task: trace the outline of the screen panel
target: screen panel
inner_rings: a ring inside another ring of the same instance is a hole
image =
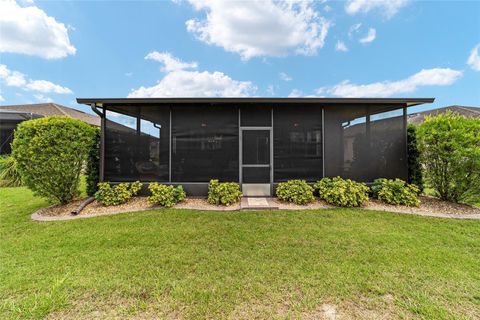
[[[315,181],[321,179],[323,175],[322,148],[322,107],[310,105],[306,106],[298,105],[276,107],[273,111],[274,126],[274,182],[280,182],[292,179],[303,179],[309,181]]]
[[[169,107],[141,106],[113,107],[106,111],[105,130],[105,149],[104,180],[117,182],[138,180],[147,182],[151,181],[168,182],[169,136]]]
[[[237,107],[223,106],[197,105],[193,106],[172,106],[172,181],[179,182],[208,182],[212,179],[218,179],[222,181],[238,181],[239,163],[238,111]]]
[[[270,130],[244,130],[242,139],[242,165],[270,164]]]
[[[253,105],[251,106],[242,106],[240,111],[241,115],[241,127],[271,127],[271,106],[265,106]]]
[[[270,167],[243,167],[242,170],[242,183],[270,183]]]
[[[362,105],[340,106],[330,106],[325,108],[325,175],[329,177],[339,176],[363,182],[372,182],[377,178],[397,178],[406,179],[406,156],[403,115],[402,106],[370,106]]]

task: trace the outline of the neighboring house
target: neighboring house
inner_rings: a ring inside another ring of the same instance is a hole
[[[134,99],[122,98],[118,99],[77,99],[77,102],[91,106],[94,111],[103,118],[100,163],[100,180],[114,183],[125,181],[159,182],[174,185],[182,185],[189,195],[206,195],[210,179],[239,182],[245,196],[261,196],[274,194],[277,183],[293,179],[303,179],[309,182],[314,182],[322,178],[339,176],[363,182],[371,182],[378,177],[407,179],[407,158],[406,137],[407,107],[434,102],[432,98],[405,99],[387,98],[360,99],[354,98],[141,98]]]
[[[98,116],[89,114],[84,112],[53,103],[45,103],[41,104],[11,105],[4,105],[0,106],[0,154],[7,154],[11,153],[11,149],[10,145],[13,139],[14,130],[19,123],[31,119],[56,115],[65,116],[81,120],[91,125],[99,127],[100,125],[100,119]]]
[[[443,114],[449,111],[456,113],[463,116],[468,117],[480,118],[480,107],[461,106],[455,105],[450,106],[429,110],[421,112],[413,113],[408,115],[408,123],[417,125],[423,122],[426,116],[434,116],[439,114]]]

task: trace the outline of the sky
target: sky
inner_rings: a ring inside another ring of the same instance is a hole
[[[480,106],[480,1],[349,0],[345,1],[224,1],[202,0],[147,1],[27,1],[0,0],[0,105],[52,102],[89,112],[90,108],[76,104],[75,98],[170,97],[229,97],[244,96],[277,97],[434,97],[437,101],[429,105],[410,108],[409,113],[449,105]]]

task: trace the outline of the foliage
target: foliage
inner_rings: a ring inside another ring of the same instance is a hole
[[[86,191],[88,196],[93,196],[98,189],[99,176],[100,146],[100,129],[96,128],[95,131],[95,135],[94,142],[90,148],[86,165],[86,169],[85,173],[86,177]]]
[[[400,179],[388,179],[382,178],[380,179],[376,179],[372,187],[373,196],[384,202],[388,204],[396,205],[417,206],[421,203],[418,197],[419,189],[415,184],[409,184],[404,181]]]
[[[32,190],[35,194],[63,204],[67,203],[77,196],[81,170],[93,142],[95,131],[91,126],[79,120],[61,116],[54,116],[21,122],[17,127],[12,145],[12,154],[17,164],[17,168],[24,184]]]
[[[408,183],[413,184],[417,186],[419,190],[419,194],[423,192],[423,180],[422,169],[420,159],[420,152],[418,148],[417,136],[416,129],[415,125],[408,125],[407,130],[407,144],[408,160],[407,158],[408,166]]]
[[[304,180],[290,180],[286,182],[279,183],[276,189],[276,195],[280,200],[290,202],[301,205],[307,204],[313,202],[315,199],[313,193],[314,189]]]
[[[333,205],[343,207],[355,207],[362,206],[368,199],[368,195],[369,187],[364,184],[353,181],[349,179],[343,179],[339,176],[334,178],[323,178],[314,185],[314,189],[318,191],[320,198]]]
[[[417,129],[418,146],[421,153],[421,160],[426,170],[425,174],[426,182],[434,189],[437,196],[444,200],[456,202],[465,202],[480,194],[480,119],[466,118],[451,112],[433,117],[427,117],[424,123],[420,124]]]
[[[179,202],[183,201],[186,197],[186,194],[182,186],[169,186],[162,184],[154,183],[150,183],[149,188],[151,195],[148,200],[151,204],[160,205],[166,207],[171,207]]]
[[[17,169],[17,165],[15,159],[11,156],[2,156],[0,159],[0,187],[17,187],[22,185],[21,177]]]
[[[113,186],[107,182],[98,183],[98,190],[95,194],[95,199],[102,204],[106,206],[119,205],[127,202],[141,190],[142,184],[138,181],[130,184],[128,183],[121,183],[117,185]]]
[[[243,194],[240,190],[240,184],[233,182],[227,182],[221,183],[217,180],[210,180],[208,191],[208,196],[207,200],[209,204],[222,205],[229,206],[239,201]]]

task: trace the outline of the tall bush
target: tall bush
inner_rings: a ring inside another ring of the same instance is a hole
[[[91,126],[79,120],[61,116],[53,116],[23,122],[17,127],[12,145],[12,154],[17,164],[17,168],[22,178],[22,182],[32,190],[35,194],[63,204],[67,203],[77,196],[81,170],[93,142],[95,131]]]
[[[421,155],[421,160],[426,169],[425,176],[426,180],[441,199],[456,202],[467,201],[480,194],[480,119],[466,118],[451,112],[444,114],[426,118],[425,122],[418,126],[417,131],[418,144]]]
[[[94,141],[89,151],[86,167],[85,173],[86,177],[86,192],[88,196],[92,196],[96,193],[98,189],[99,177],[99,168],[100,154],[99,156],[100,148],[100,129],[96,128]]]
[[[408,125],[407,130],[407,142],[408,160],[407,158],[408,166],[408,180],[407,180],[409,184],[414,184],[419,188],[419,193],[423,192],[423,180],[422,169],[420,159],[420,152],[418,148],[416,128],[414,125]]]

